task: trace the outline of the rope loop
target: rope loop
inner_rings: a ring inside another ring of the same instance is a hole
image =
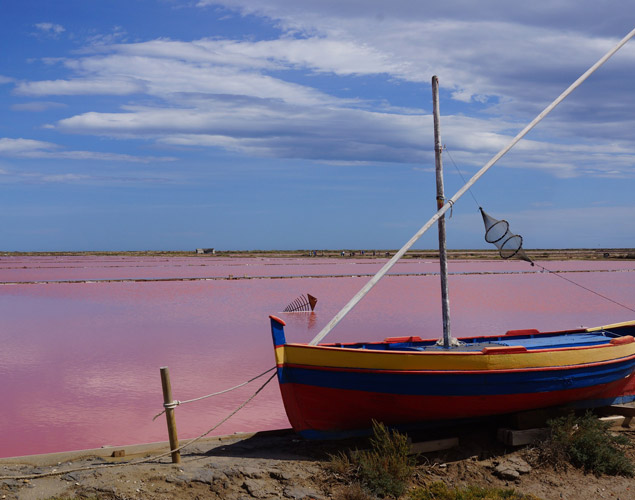
[[[450,213],[449,218],[451,219],[453,215],[453,207],[455,202],[451,199],[446,202],[450,204]]]
[[[185,401],[175,400],[171,402],[163,404],[164,410],[154,416],[152,420],[153,421],[163,414],[164,414],[167,409],[173,409],[180,405],[184,404],[199,401],[211,397],[226,393],[234,390],[244,386],[263,376],[277,368],[275,366],[262,373],[242,383],[230,388],[221,391]]]

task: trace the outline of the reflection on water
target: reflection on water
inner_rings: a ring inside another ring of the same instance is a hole
[[[314,312],[301,312],[283,313],[285,312],[276,314],[277,317],[283,318],[287,326],[287,328],[295,330],[311,332],[315,330],[317,325],[317,314]]]
[[[159,367],[170,367],[174,397],[183,401],[234,386],[274,366],[268,315],[273,314],[285,319],[287,339],[292,342],[308,342],[369,279],[360,275],[375,273],[385,261],[294,259],[83,258],[75,257],[22,258],[0,257],[0,370],[3,410],[0,414],[0,456],[6,456],[166,440],[165,420],[151,418],[163,408]],[[513,262],[451,262],[450,278],[453,335],[492,334],[520,328],[557,329],[604,324],[632,319],[632,314],[554,276],[531,271],[527,274],[484,274],[528,271],[528,264]],[[415,335],[430,339],[440,337],[440,311],[439,286],[434,262],[416,260],[395,266],[396,275],[385,278],[327,338],[326,342],[373,341],[390,336]],[[626,262],[549,262],[546,267],[573,271],[604,270],[613,272],[578,272],[565,275],[583,285],[631,306],[635,301],[634,264]],[[265,379],[261,379],[234,392],[176,409],[180,438],[195,437],[209,429],[247,399]],[[217,434],[288,427],[277,384],[272,383],[244,409],[216,430]],[[307,292],[320,299],[314,313],[280,313],[287,303]],[[159,281],[155,279],[222,277],[230,275],[263,279]],[[25,284],[36,281],[74,281],[146,278],[146,280]],[[291,279],[265,279],[280,276],[302,276]]]

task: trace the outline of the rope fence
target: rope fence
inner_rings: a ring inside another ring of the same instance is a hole
[[[166,409],[173,409],[181,405],[203,400],[208,398],[230,392],[234,390],[244,386],[254,381],[272,371],[276,369],[276,367],[273,367],[247,381],[228,389],[192,399],[183,401],[175,400],[169,403],[163,403],[164,410],[154,416],[152,420],[156,420],[157,418],[165,413]]]
[[[61,470],[55,470],[50,472],[19,475],[4,476],[0,476],[0,481],[5,480],[28,480],[40,478],[58,476],[76,472],[118,467],[123,467],[155,462],[174,453],[179,452],[195,443],[208,435],[230,419],[256,397],[273,379],[277,373],[273,373],[259,388],[233,411],[219,422],[202,434],[175,449],[171,449],[168,451],[152,457],[135,460],[123,463],[107,464],[100,464]],[[194,399],[185,401],[174,402],[174,407],[170,404],[164,404],[165,409],[153,418],[153,421],[169,407],[174,408],[178,405],[202,400],[216,395],[223,394],[244,386],[257,379],[276,369],[276,367],[273,367],[243,383],[231,388]]]

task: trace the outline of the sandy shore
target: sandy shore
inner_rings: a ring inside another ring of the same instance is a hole
[[[95,498],[118,499],[167,498],[220,498],[229,499],[252,498],[326,498],[322,490],[324,460],[326,456],[324,443],[309,443],[300,439],[290,430],[281,430],[207,438],[202,439],[183,450],[180,464],[173,464],[169,455],[157,458],[170,450],[167,442],[6,458],[0,458],[0,498],[4,499]]]
[[[347,483],[328,469],[328,456],[340,450],[366,447],[366,441],[315,442],[302,440],[289,430],[201,439],[182,453],[182,464],[172,464],[168,456],[152,462],[153,457],[170,450],[166,443],[160,443],[0,459],[0,475],[11,479],[0,479],[0,499],[96,498],[103,499],[189,499],[204,498],[234,500],[245,499],[287,499],[298,500],[343,499]],[[459,447],[418,456],[418,466],[412,480],[412,488],[440,480],[455,486],[470,484],[493,487],[508,487],[547,500],[635,499],[635,479],[620,477],[598,477],[570,468],[564,472],[531,464],[532,448],[508,448],[495,439],[495,427],[481,426],[452,429],[459,440]],[[616,431],[635,439],[635,430],[616,427]],[[631,459],[635,459],[635,450],[632,446],[629,452]],[[125,457],[112,457],[124,451]],[[146,459],[150,462],[134,463]]]

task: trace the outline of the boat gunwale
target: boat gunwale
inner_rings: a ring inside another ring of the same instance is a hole
[[[431,375],[437,374],[450,375],[479,375],[513,373],[575,370],[591,368],[635,360],[635,351],[633,354],[617,358],[612,358],[607,360],[569,365],[557,365],[541,367],[507,368],[498,369],[466,370],[458,370],[452,369],[448,370],[436,369],[414,370],[411,369],[405,370],[371,368],[340,367],[334,366],[312,365],[292,363],[279,363],[275,366],[278,370],[287,368],[292,369],[300,369],[343,372],[372,373],[390,374]]]
[[[488,356],[541,354],[550,353],[556,353],[570,351],[578,351],[610,347],[622,347],[635,342],[635,338],[631,335],[627,335],[619,338],[632,337],[633,341],[626,343],[612,343],[610,338],[606,343],[593,345],[572,346],[535,349],[528,349],[522,352],[512,351],[505,352],[505,347],[509,347],[513,349],[518,346],[502,346],[497,347],[495,352],[490,351],[478,350],[467,351],[463,350],[425,350],[420,351],[392,349],[388,350],[355,348],[349,347],[330,345],[312,345],[301,343],[286,343],[275,346],[277,348],[285,347],[286,348],[303,349],[307,348],[328,351],[347,353],[362,353],[365,355],[373,354],[386,356],[391,355],[401,355],[424,356],[438,355],[445,356],[476,356],[483,355]],[[381,342],[372,345],[383,344]],[[484,349],[488,349],[487,345]]]

